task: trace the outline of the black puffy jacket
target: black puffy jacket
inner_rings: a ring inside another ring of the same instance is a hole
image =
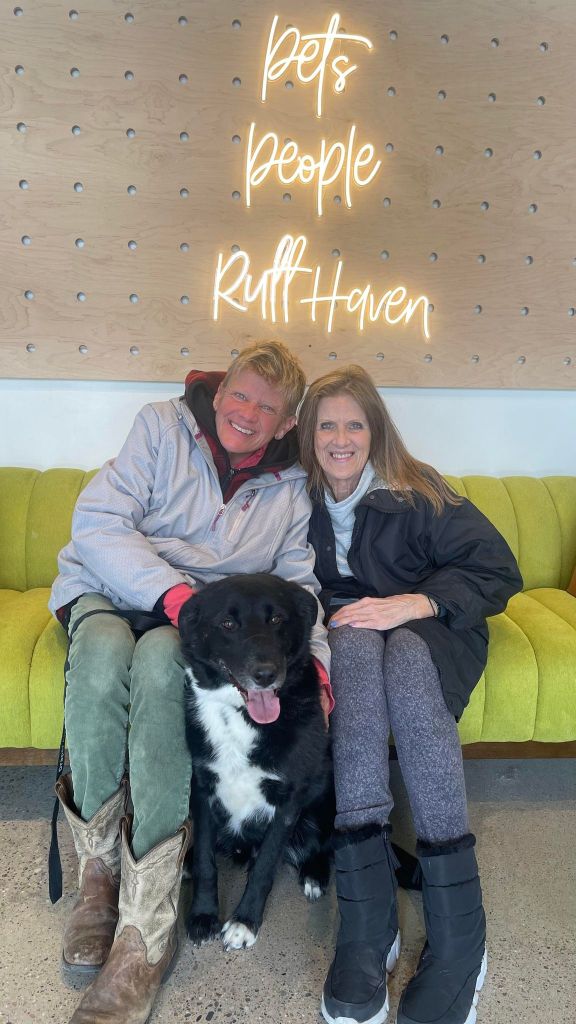
[[[522,589],[523,582],[515,558],[505,540],[485,516],[466,498],[458,505],[447,505],[439,516],[425,498],[416,495],[414,506],[382,485],[368,492],[357,506],[348,562],[354,577],[345,579],[339,575],[336,562],[335,539],[330,516],[321,497],[314,496],[308,538],[316,553],[315,573],[322,587],[321,599],[327,615],[333,598],[384,597],[408,593],[423,593],[434,598],[442,608],[442,617],[413,620],[403,624],[426,640],[439,674],[446,704],[456,718],[460,717],[486,665],[488,637],[486,618],[503,611],[510,597]]]

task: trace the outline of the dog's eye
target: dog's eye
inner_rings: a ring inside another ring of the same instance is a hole
[[[226,618],[220,623],[221,627],[229,631],[233,631],[237,628],[237,624],[234,620],[230,618]]]
[[[282,623],[283,622],[283,618],[280,614],[276,614],[272,616],[271,617],[270,622],[274,625],[278,625]]]

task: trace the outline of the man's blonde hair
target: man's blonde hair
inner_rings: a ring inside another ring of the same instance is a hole
[[[306,382],[305,374],[296,356],[281,341],[271,340],[256,342],[242,349],[227,371],[222,383],[222,388],[227,387],[237,374],[244,370],[252,370],[270,384],[280,389],[285,397],[285,415],[294,415],[304,393]]]

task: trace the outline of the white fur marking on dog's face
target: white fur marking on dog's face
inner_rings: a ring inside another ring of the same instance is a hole
[[[217,778],[214,795],[222,804],[230,816],[230,829],[239,834],[246,819],[256,816],[269,821],[274,817],[275,808],[266,801],[261,789],[261,782],[267,779],[279,780],[278,774],[264,771],[250,762],[250,755],[258,736],[256,729],[247,722],[241,712],[244,702],[242,696],[231,683],[213,690],[208,690],[198,686],[192,673],[188,670],[187,674],[194,696],[195,712],[216,755],[207,765]]]
[[[222,927],[221,938],[224,946],[226,950],[235,949],[248,948],[254,945],[257,939],[257,934],[254,934],[246,925],[230,920]]]

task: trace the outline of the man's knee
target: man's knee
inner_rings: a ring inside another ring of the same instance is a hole
[[[147,632],[139,639],[134,652],[131,671],[132,689],[137,688],[139,696],[149,696],[157,699],[159,695],[175,696],[175,691],[182,692],[184,684],[184,665],[181,657],[179,635],[172,626],[163,626]]]
[[[81,689],[84,695],[90,695],[90,701],[106,701],[120,689],[127,686],[129,668],[134,648],[134,637],[128,624],[117,616],[106,613],[98,613],[80,622],[74,634],[68,656],[69,667],[68,681],[76,690]]]

